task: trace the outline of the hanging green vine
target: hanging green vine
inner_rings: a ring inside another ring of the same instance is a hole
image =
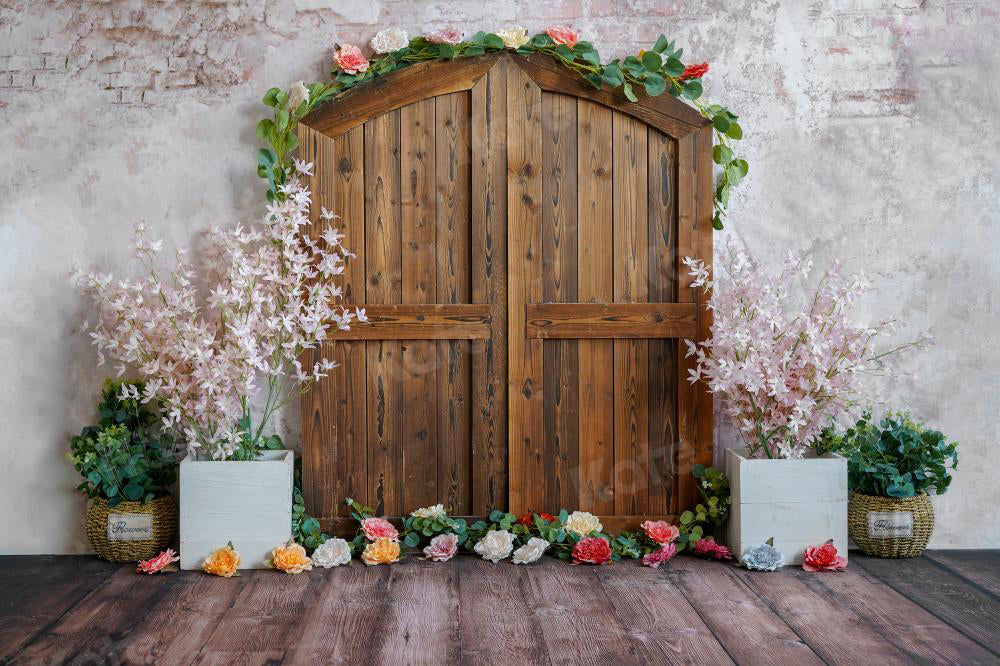
[[[500,34],[479,32],[465,42],[453,31],[442,31],[409,39],[402,31],[391,29],[379,33],[373,43],[380,52],[369,61],[356,46],[344,45],[337,48],[330,81],[323,83],[295,83],[289,92],[273,87],[264,95],[263,103],[272,108],[272,117],[261,120],[257,127],[257,136],[269,145],[258,152],[258,174],[268,182],[267,199],[271,201],[282,197],[281,190],[292,163],[290,155],[299,147],[295,128],[300,119],[316,108],[336,99],[351,89],[388,73],[416,63],[476,56],[510,49],[519,55],[546,54],[599,89],[605,86],[620,88],[630,101],[637,102],[636,89],[654,97],[666,93],[685,100],[712,122],[715,139],[712,158],[721,170],[714,191],[713,228],[722,229],[731,190],[746,177],[749,167],[746,159],[736,158],[732,142],[742,138],[743,131],[736,114],[717,104],[706,104],[702,99],[702,78],[709,68],[707,64],[685,66],[681,59],[683,51],[661,34],[651,50],[602,64],[599,53],[590,42],[581,41],[571,29],[558,26],[529,38],[522,29],[503,30]]]

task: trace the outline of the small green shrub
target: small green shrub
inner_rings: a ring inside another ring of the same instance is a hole
[[[872,416],[869,411],[852,427],[843,432],[826,430],[817,449],[819,453],[831,451],[840,453],[848,458],[849,484],[853,491],[872,496],[906,498],[932,490],[938,494],[946,491],[952,479],[948,471],[949,462],[952,469],[958,467],[957,442],[949,442],[941,432],[927,428],[906,414],[888,414],[877,424],[872,421]]]

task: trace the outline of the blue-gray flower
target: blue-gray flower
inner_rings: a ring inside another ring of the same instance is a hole
[[[773,546],[770,541],[767,543],[762,543],[753,546],[743,554],[742,563],[746,568],[752,570],[773,571],[785,564],[785,560],[781,551]]]

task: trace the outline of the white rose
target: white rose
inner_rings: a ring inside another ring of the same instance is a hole
[[[435,519],[438,518],[444,518],[446,514],[443,504],[437,504],[432,506],[415,509],[410,515],[414,517]]]
[[[513,554],[513,564],[529,564],[538,560],[549,546],[549,543],[544,539],[536,537],[532,537],[527,543],[516,550]]]
[[[510,555],[513,547],[514,535],[508,531],[504,530],[495,530],[487,533],[475,546],[474,550],[484,558],[496,563]]]
[[[506,48],[516,49],[526,43],[529,39],[525,28],[518,26],[502,29],[496,33],[503,41]]]
[[[350,547],[347,541],[341,538],[330,538],[316,549],[311,557],[313,565],[328,568],[345,564],[351,562],[351,556]]]
[[[301,103],[309,101],[310,95],[309,89],[305,86],[303,81],[300,80],[293,83],[288,93],[288,110],[295,110]]]
[[[371,46],[376,53],[383,54],[393,52],[401,49],[407,46],[409,42],[409,37],[406,31],[397,28],[387,28],[377,33],[370,43]]]
[[[574,533],[580,536],[589,536],[591,532],[595,531],[599,532],[603,530],[603,526],[597,517],[588,512],[580,511],[574,511],[568,518],[564,526],[566,530]]]

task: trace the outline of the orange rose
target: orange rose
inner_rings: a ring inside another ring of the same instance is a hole
[[[207,558],[203,564],[203,571],[207,573],[224,577],[230,577],[237,574],[241,559],[239,553],[234,549],[233,545],[230,541],[226,547],[220,548],[215,551]]]
[[[400,547],[397,541],[384,537],[382,537],[367,545],[362,555],[362,559],[366,565],[390,564],[398,560],[400,553]]]
[[[312,569],[312,561],[306,554],[305,548],[291,540],[283,547],[279,547],[272,550],[271,563],[274,568],[288,573],[295,574]]]

